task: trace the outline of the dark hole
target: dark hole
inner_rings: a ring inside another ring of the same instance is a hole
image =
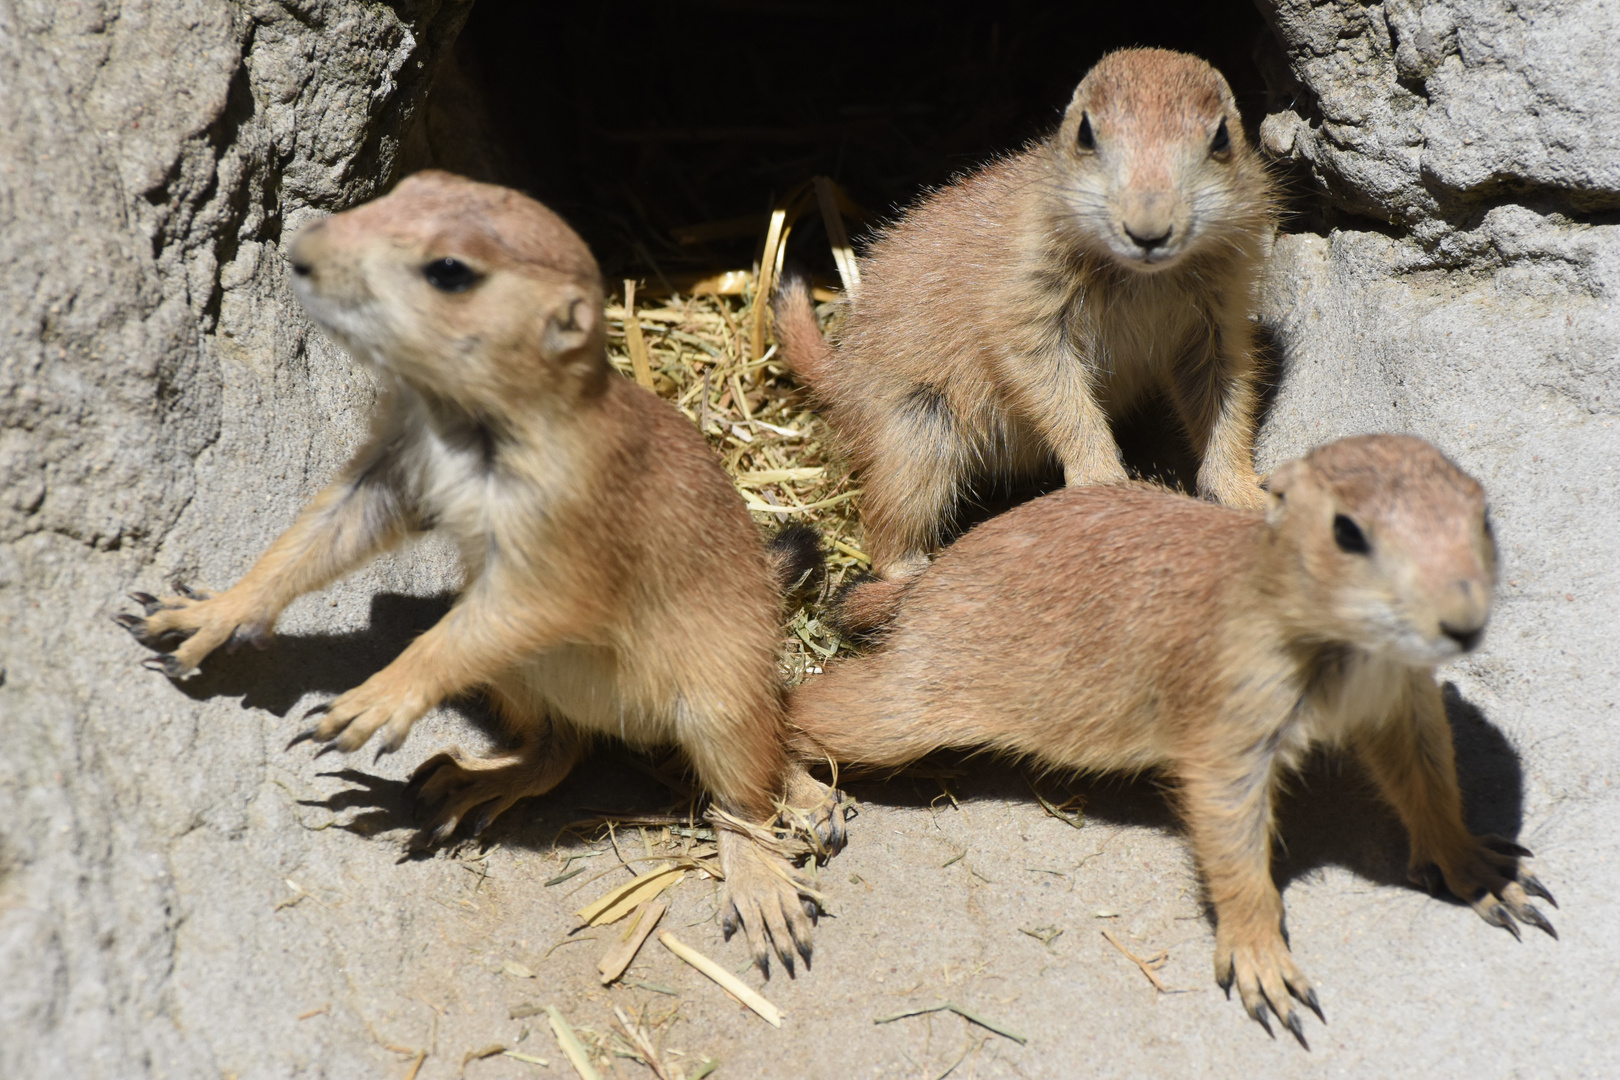
[[[1266,110],[1265,85],[1255,59],[1257,43],[1273,46],[1257,8],[1245,1],[1140,5],[1093,3],[856,3],[744,2],[534,4],[525,0],[479,0],[432,95],[427,129],[430,163],[525,189],[561,212],[589,241],[610,281],[750,266],[774,197],[816,174],[830,175],[879,218],[911,202],[921,191],[1054,128],[1080,77],[1106,50],[1151,44],[1191,52],[1212,61],[1231,83],[1251,135]],[[813,219],[796,231],[792,254],[831,276],[834,265]],[[682,244],[674,234],[680,227],[745,218],[731,235]]]

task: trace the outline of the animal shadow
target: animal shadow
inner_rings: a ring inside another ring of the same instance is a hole
[[[622,745],[604,743],[584,758],[556,788],[544,795],[523,799],[474,838],[466,821],[442,845],[420,846],[409,840],[399,859],[403,862],[456,853],[469,845],[484,850],[497,844],[537,851],[549,850],[555,845],[578,846],[595,837],[605,819],[625,822],[620,834],[635,835],[637,817],[693,815],[695,825],[704,825],[689,791],[684,797],[670,789],[684,786],[667,778],[661,783],[651,778],[661,772],[642,755]],[[351,785],[323,798],[299,800],[300,805],[324,809],[334,815],[334,827],[371,839],[402,830],[415,831],[428,823],[418,812],[408,781],[391,779],[351,767],[319,774]],[[631,843],[638,855],[641,851],[639,840]]]
[[[1289,778],[1276,812],[1279,831],[1272,869],[1279,889],[1326,866],[1338,865],[1379,884],[1416,888],[1407,880],[1408,834],[1395,812],[1382,800],[1369,776],[1348,753],[1322,752],[1309,759],[1300,773]],[[1087,822],[1181,830],[1170,781],[1151,775],[1133,778],[1108,774],[1070,778],[1033,776],[1031,770],[963,755],[933,755],[913,768],[888,777],[859,777],[840,784],[863,801],[912,808],[946,805],[946,800],[1037,800],[1032,787],[1052,803],[1079,796]],[[1452,732],[1468,830],[1516,839],[1523,826],[1523,774],[1519,756],[1502,732],[1450,682],[1441,688],[1447,717]]]
[[[1281,838],[1273,868],[1279,888],[1328,864],[1341,866],[1380,884],[1412,887],[1406,873],[1410,838],[1395,812],[1379,796],[1371,779],[1349,754],[1318,754],[1291,785],[1277,810]],[[1492,833],[1516,840],[1523,827],[1524,782],[1520,756],[1500,730],[1450,682],[1442,686],[1443,703],[1452,733],[1466,825],[1473,834]]]
[[[449,593],[426,597],[386,593],[373,595],[367,628],[347,633],[276,636],[265,650],[242,649],[233,655],[219,649],[203,662],[199,675],[175,684],[195,701],[224,696],[241,697],[243,707],[262,709],[283,717],[307,692],[342,692],[359,685],[402,653],[412,640],[437,623],[449,611],[455,596]]]

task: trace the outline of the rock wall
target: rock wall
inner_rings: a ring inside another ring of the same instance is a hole
[[[1573,218],[1620,211],[1620,118],[1612,104],[1620,98],[1620,66],[1613,63],[1613,43],[1620,32],[1620,10],[1605,0],[1393,0],[1369,5],[1261,0],[1259,6],[1275,30],[1283,61],[1271,65],[1273,99],[1287,106],[1267,116],[1261,142],[1272,155],[1302,163],[1333,202],[1346,210],[1397,226],[1427,248],[1456,230],[1469,228],[1493,206],[1520,202]],[[1448,251],[1452,265],[1479,251]]]
[[[280,269],[279,246],[306,218],[363,200],[388,184],[439,60],[471,6],[465,1],[409,3],[25,0],[0,4],[0,409],[0,972],[0,1076],[220,1075],[213,1049],[225,1013],[187,1011],[176,941],[200,907],[177,883],[174,861],[188,834],[241,835],[265,749],[224,720],[223,702],[209,711],[143,676],[108,621],[125,590],[179,573],[227,584],[329,474],[362,429],[372,390],[342,356],[311,335]],[[224,978],[192,986],[191,1007],[234,989]],[[229,875],[211,854],[198,872]]]

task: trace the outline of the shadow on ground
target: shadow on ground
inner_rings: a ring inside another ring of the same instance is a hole
[[[1407,875],[1408,838],[1399,817],[1380,798],[1370,778],[1349,754],[1324,752],[1314,755],[1290,782],[1278,806],[1279,837],[1272,871],[1280,889],[1329,865],[1343,867],[1368,880],[1384,885],[1412,887]],[[952,797],[964,803],[1017,800],[1034,803],[1036,789],[1052,804],[1079,799],[1089,822],[1180,831],[1170,783],[1162,777],[1039,777],[1032,769],[970,757],[941,755],[889,779],[857,779],[842,785],[862,801],[918,809],[947,804]],[[1522,828],[1524,788],[1519,754],[1483,713],[1448,682],[1442,692],[1454,741],[1466,823],[1472,833],[1492,833],[1516,840]],[[853,842],[859,842],[859,823],[852,825]]]
[[[374,596],[368,628],[344,634],[277,637],[266,651],[211,658],[198,677],[178,685],[193,699],[240,695],[243,705],[283,715],[307,693],[345,691],[384,666],[448,610],[453,597]],[[1332,864],[1384,885],[1406,885],[1407,837],[1403,826],[1354,759],[1340,752],[1316,754],[1292,781],[1278,808],[1279,834],[1274,872],[1279,888]],[[1091,821],[1169,830],[1179,828],[1170,790],[1162,778],[1106,776],[1065,779],[969,755],[937,756],[888,779],[853,779],[843,785],[861,801],[921,809],[950,801],[1035,801],[1037,791],[1055,805],[1077,798]],[[678,761],[604,740],[551,794],[522,802],[491,825],[475,843],[486,846],[499,843],[539,850],[582,843],[594,829],[569,830],[583,822],[691,812]],[[1518,752],[1480,710],[1448,682],[1442,689],[1470,831],[1516,839],[1523,825],[1523,775]],[[339,828],[374,838],[419,827],[405,782],[349,767],[322,774],[352,785],[325,798],[303,802],[340,816]],[[457,712],[475,727],[499,739],[498,726],[480,700],[452,702]],[[465,825],[446,846],[451,851],[469,843]],[[853,841],[859,843],[859,822],[852,824]]]
[[[367,627],[347,633],[275,636],[264,651],[219,652],[207,658],[197,676],[174,685],[194,700],[238,696],[244,708],[262,709],[282,718],[309,693],[338,694],[359,685],[400,655],[411,641],[438,622],[451,609],[454,593],[427,597],[383,593],[373,596]],[[595,818],[685,813],[691,798],[680,796],[679,766],[662,753],[640,753],[604,740],[547,797],[525,800],[489,826],[476,843],[487,846],[498,842],[542,851],[558,843],[582,843],[586,836],[565,831],[568,825]],[[337,767],[323,775],[352,785],[323,799],[299,801],[338,814],[337,828],[381,840],[390,834],[413,833],[422,823],[408,797],[407,783],[353,767]],[[499,744],[506,736],[481,698],[468,696],[445,703],[462,720]],[[466,823],[446,846],[453,851],[470,843]],[[431,857],[432,851],[416,853],[416,857]]]

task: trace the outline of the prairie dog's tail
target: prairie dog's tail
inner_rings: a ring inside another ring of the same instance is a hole
[[[800,592],[818,583],[824,568],[824,561],[820,546],[821,535],[813,528],[804,524],[792,524],[783,528],[772,537],[767,546],[767,556],[771,578],[779,594],[790,595]]]
[[[833,358],[833,349],[827,344],[817,322],[809,277],[799,268],[791,265],[785,268],[773,300],[773,318],[776,336],[786,363],[794,375],[818,393],[824,389],[823,382]]]
[[[914,576],[891,579],[868,576],[850,583],[841,589],[831,604],[830,621],[837,630],[846,637],[862,637],[871,635],[885,627],[897,614]]]
[[[884,677],[873,669],[878,657],[862,657],[843,661],[824,675],[813,677],[793,690],[788,701],[788,747],[790,755],[805,763],[825,762],[829,758],[842,765],[899,768],[953,743],[938,725],[918,722],[904,695],[897,696],[885,687]]]

